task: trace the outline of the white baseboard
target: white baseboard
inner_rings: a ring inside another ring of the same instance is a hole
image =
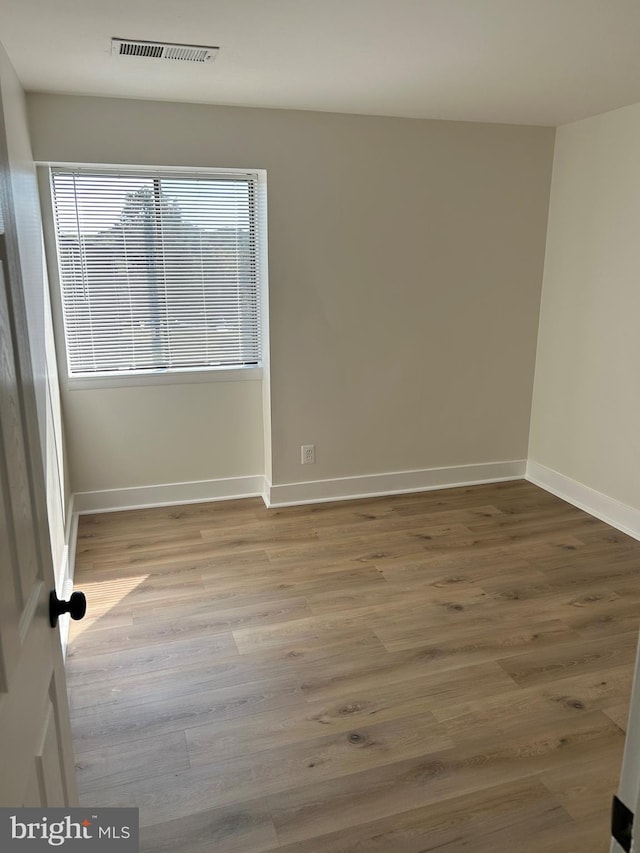
[[[276,485],[272,485],[261,475],[192,482],[164,484],[74,493],[73,498],[73,514],[76,519],[79,514],[95,513],[261,496],[267,507],[273,507],[398,494],[461,486],[522,479],[526,468],[526,460],[509,461],[369,475]]]
[[[78,525],[78,512],[75,503],[75,496],[72,494],[70,498],[67,513],[65,536],[66,568],[64,576],[65,582],[72,586],[75,572],[75,558],[77,541]]]
[[[74,506],[74,498],[72,494],[66,511],[65,540],[62,563],[57,577],[59,581],[56,585],[58,594],[61,599],[68,600],[73,592],[78,524],[78,514]],[[66,658],[69,628],[69,617],[66,613],[59,618],[60,635],[63,655]]]
[[[264,477],[260,475],[212,480],[174,483],[86,492],[79,492],[74,494],[74,509],[76,513],[83,514],[202,502],[261,496],[264,490]]]
[[[390,495],[522,479],[526,469],[526,460],[508,461],[369,475],[276,485],[266,483],[263,498],[267,507],[276,507]]]
[[[587,486],[539,463],[528,461],[525,478],[529,481],[605,522],[640,541],[640,510],[634,508]]]

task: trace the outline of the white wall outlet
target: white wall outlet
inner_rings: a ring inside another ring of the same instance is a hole
[[[301,464],[315,464],[315,445],[301,445]]]

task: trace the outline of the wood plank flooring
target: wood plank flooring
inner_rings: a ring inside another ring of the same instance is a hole
[[[477,853],[607,853],[609,808],[618,781],[640,617],[640,543],[524,481],[400,496],[267,511],[258,499],[86,516],[80,519],[75,586],[88,594],[86,620],[72,625],[67,668],[81,802],[88,806],[139,806],[144,853],[409,853],[473,851]]]

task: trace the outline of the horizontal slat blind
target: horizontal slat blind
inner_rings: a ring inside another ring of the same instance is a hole
[[[68,365],[70,376],[260,364],[260,321],[256,230],[256,177],[196,176],[54,168],[52,172],[52,186]]]

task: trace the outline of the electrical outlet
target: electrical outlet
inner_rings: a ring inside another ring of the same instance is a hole
[[[301,445],[301,464],[315,464],[315,445]]]

